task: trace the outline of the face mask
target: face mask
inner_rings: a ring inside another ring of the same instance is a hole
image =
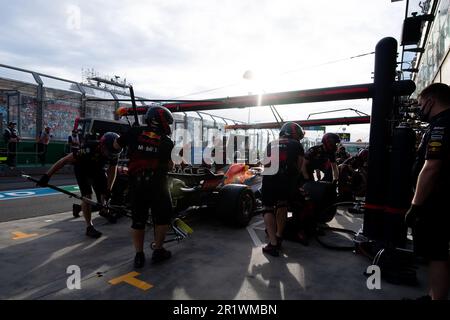
[[[428,122],[429,120],[429,116],[431,112],[431,105],[428,109],[428,111],[425,111],[426,108],[428,104],[428,100],[418,112],[419,119],[424,122]]]

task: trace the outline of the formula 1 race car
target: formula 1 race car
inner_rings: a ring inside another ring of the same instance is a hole
[[[171,191],[176,210],[178,211],[185,210],[191,206],[206,207],[214,211],[221,219],[230,224],[241,227],[247,226],[256,208],[260,202],[259,195],[262,182],[261,169],[257,167],[250,167],[246,164],[235,164],[227,165],[221,173],[214,173],[206,168],[189,168],[186,173],[186,168],[175,172],[170,173],[171,178]]]
[[[193,209],[206,209],[212,214],[214,214],[228,224],[240,227],[247,226],[259,202],[259,191],[262,179],[259,168],[251,168],[244,164],[232,164],[225,167],[223,173],[213,173],[210,169],[203,167],[183,167],[177,166],[173,171],[169,173],[169,188],[171,195],[175,215],[182,215]],[[112,205],[125,205],[129,204],[129,196],[127,192],[128,177],[127,176],[127,168],[120,165],[115,185],[113,189],[111,201]]]

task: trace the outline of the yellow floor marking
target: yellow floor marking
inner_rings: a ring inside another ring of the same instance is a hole
[[[123,282],[127,283],[133,286],[145,291],[150,289],[154,286],[146,282],[145,282],[135,278],[141,274],[137,272],[132,272],[127,274],[113,279],[108,282],[112,285],[116,285],[119,284]]]
[[[15,236],[11,239],[15,240],[24,239],[34,237],[39,235],[35,233],[33,234],[28,234],[18,231],[17,232],[13,232],[11,233]]]

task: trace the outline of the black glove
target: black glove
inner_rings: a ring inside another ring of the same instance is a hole
[[[50,176],[46,174],[44,174],[36,184],[36,185],[41,187],[45,187],[47,186],[50,179]]]
[[[407,227],[413,227],[422,214],[422,206],[411,204],[411,205],[407,212],[406,211],[405,219],[405,223]]]

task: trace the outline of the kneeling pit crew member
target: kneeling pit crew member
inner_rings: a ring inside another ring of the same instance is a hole
[[[355,196],[363,197],[366,193],[367,186],[368,164],[368,149],[361,149],[358,154],[349,158],[339,165],[339,184],[338,186],[339,202],[354,201]]]
[[[336,158],[336,153],[338,145],[340,142],[340,138],[337,134],[331,133],[326,133],[322,138],[322,144],[309,148],[305,154],[305,159],[302,171],[303,176],[305,180],[314,180],[313,174],[315,170],[319,170],[325,172],[324,181],[337,182],[339,177],[339,173]],[[317,180],[321,180],[319,176]]]
[[[280,131],[280,138],[268,144],[267,149],[267,156],[270,158],[272,154],[276,154],[273,148],[278,148],[279,162],[278,172],[273,175],[264,175],[262,183],[262,200],[265,212],[263,214],[267,233],[269,237],[269,243],[261,249],[263,252],[273,256],[279,256],[283,232],[286,222],[288,205],[293,196],[297,194],[299,180],[304,154],[304,149],[300,141],[304,136],[304,132],[300,125],[293,122],[289,122],[284,124]],[[271,158],[271,163],[266,165],[266,168],[273,165]]]
[[[112,132],[108,132],[103,135],[99,141],[93,140],[84,142],[77,151],[71,153],[57,161],[41,178],[37,185],[45,187],[53,175],[67,164],[73,164],[76,178],[82,196],[92,200],[92,187],[97,195],[101,195],[97,201],[104,204],[110,197],[116,176],[118,159],[121,149],[117,149],[113,147],[114,141],[120,136]],[[86,235],[93,238],[97,238],[101,237],[102,233],[95,229],[92,223],[91,215],[92,209],[89,203],[83,201],[81,205],[82,210],[87,226]],[[104,170],[106,165],[108,165],[108,169]]]
[[[167,173],[173,166],[171,155],[174,145],[169,136],[171,132],[170,126],[173,122],[173,116],[167,108],[160,106],[151,106],[145,116],[146,126],[132,128],[115,142],[115,148],[128,147],[129,162],[128,166],[129,178],[129,191],[131,196],[133,240],[136,252],[134,266],[139,269],[145,265],[144,242],[145,228],[149,215],[150,207],[155,230],[155,245],[152,257],[153,263],[171,258],[171,252],[163,248],[164,239],[169,228],[172,214],[172,204],[168,184]]]

